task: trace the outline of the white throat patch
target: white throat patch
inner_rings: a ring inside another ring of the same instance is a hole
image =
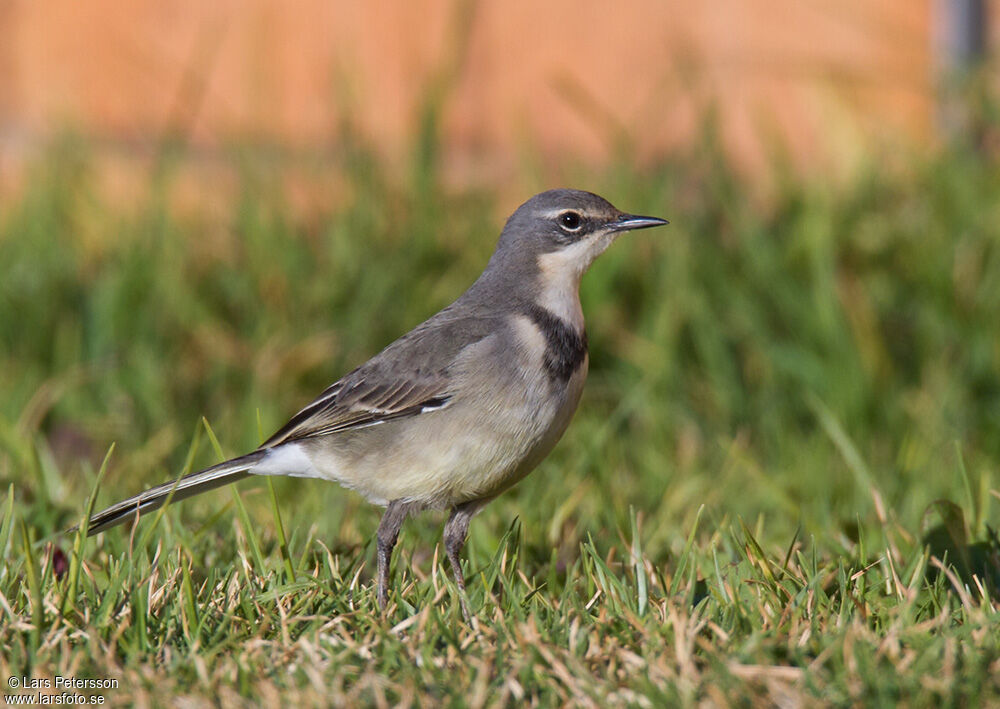
[[[579,298],[579,286],[581,278],[596,257],[605,251],[618,234],[606,233],[590,238],[585,238],[559,250],[539,255],[537,262],[542,286],[538,304],[573,326],[581,332],[585,324]]]

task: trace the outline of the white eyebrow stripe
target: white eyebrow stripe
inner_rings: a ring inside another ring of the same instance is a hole
[[[567,212],[575,212],[583,217],[588,216],[584,211],[570,208],[560,208],[558,209],[550,210],[540,213],[540,216],[546,218],[554,218]]]

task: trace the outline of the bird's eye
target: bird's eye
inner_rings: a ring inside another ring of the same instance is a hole
[[[574,232],[580,229],[581,225],[581,217],[577,212],[567,211],[559,215],[559,222],[561,227],[565,230]]]

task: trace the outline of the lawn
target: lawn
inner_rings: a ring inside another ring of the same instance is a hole
[[[561,184],[598,191],[624,210],[668,217],[669,228],[631,234],[595,263],[581,288],[591,347],[591,373],[579,411],[563,440],[535,472],[474,519],[465,553],[472,620],[465,622],[440,542],[441,515],[407,521],[396,553],[389,609],[378,613],[373,589],[374,535],[381,512],[336,485],[311,480],[246,480],[89,539],[61,533],[95,509],[183,472],[250,449],[325,386],[460,294],[484,266],[508,211],[516,207],[485,190],[448,187],[431,159],[416,157],[410,179],[358,144],[311,170],[332,175],[328,207],[298,210],[278,162],[235,149],[229,159],[236,184],[220,209],[179,209],[175,197],[184,148],[166,150],[127,207],[101,195],[89,145],[66,138],[38,158],[22,191],[0,200],[0,668],[7,694],[31,696],[59,676],[116,683],[73,691],[109,705],[513,705],[838,704],[959,706],[1000,704],[1000,326],[1000,174],[995,156],[960,141],[929,153],[879,161],[837,185],[779,175],[767,196],[754,193],[708,142],[653,164],[522,172],[521,197]]]

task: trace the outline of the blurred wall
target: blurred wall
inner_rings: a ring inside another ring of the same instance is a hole
[[[306,154],[336,149],[339,134],[349,123],[392,157],[410,149],[424,107],[442,105],[442,133],[452,169],[475,178],[501,175],[524,158],[604,160],[623,147],[643,161],[692,142],[712,108],[725,148],[751,171],[765,165],[767,152],[780,145],[804,168],[850,162],[871,146],[891,141],[922,142],[934,131],[933,4],[926,0],[635,0],[614,4],[589,0],[523,1],[412,0],[408,2],[328,0],[44,0],[0,0],[0,161],[9,174],[34,147],[69,126],[119,154],[144,150],[168,133],[187,138],[195,150],[208,153],[246,138]]]

